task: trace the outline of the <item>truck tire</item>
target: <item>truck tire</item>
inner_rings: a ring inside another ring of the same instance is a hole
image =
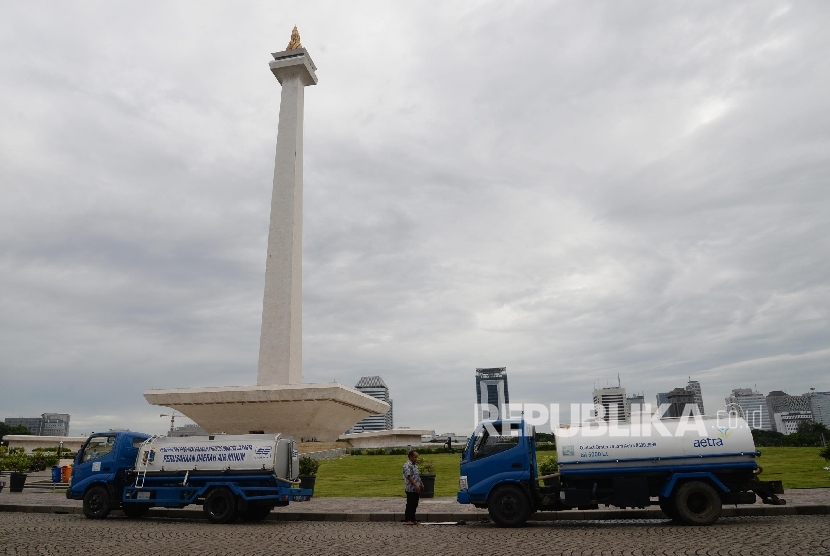
[[[242,521],[249,522],[257,522],[266,519],[272,510],[272,506],[250,506],[247,510],[240,511],[240,517]]]
[[[498,527],[519,527],[525,524],[531,513],[530,503],[526,494],[521,488],[515,485],[505,485],[498,488],[490,498],[488,505],[488,511],[491,518]]]
[[[109,494],[106,488],[101,485],[94,485],[86,492],[83,498],[83,512],[86,517],[90,519],[105,519],[110,512],[110,503]]]
[[[236,497],[228,488],[221,487],[212,489],[208,494],[203,505],[203,510],[207,519],[213,523],[230,523],[236,520],[237,516],[237,502]]]
[[[660,496],[659,499],[659,505],[662,512],[670,519],[674,521],[680,521],[679,517],[675,508],[674,500],[670,497],[664,497]]]
[[[132,519],[136,519],[144,517],[149,511],[151,507],[149,504],[123,503],[122,506],[122,510],[126,517]]]
[[[709,525],[714,523],[720,515],[722,506],[720,497],[714,487],[703,481],[691,481],[683,484],[678,488],[674,496],[675,504],[675,509],[681,521],[691,525]]]

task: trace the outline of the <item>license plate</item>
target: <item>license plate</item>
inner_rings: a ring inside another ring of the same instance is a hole
[[[150,492],[144,491],[146,492],[138,492],[136,498],[137,499],[141,500],[145,500],[150,499]]]

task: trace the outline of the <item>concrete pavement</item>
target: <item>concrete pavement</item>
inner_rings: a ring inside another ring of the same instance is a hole
[[[662,519],[618,522],[588,521],[534,522],[523,528],[501,529],[488,523],[468,522],[464,525],[432,525],[408,526],[398,523],[297,522],[214,525],[206,521],[163,518],[135,520],[115,516],[104,520],[90,520],[78,515],[0,513],[0,554],[11,556],[84,554],[89,556],[154,555],[235,555],[291,554],[319,556],[338,554],[429,555],[433,554],[482,555],[497,554],[639,556],[663,555],[710,556],[822,555],[830,553],[830,516],[802,516],[725,518],[708,527],[681,526]]]
[[[373,522],[402,520],[405,501],[403,497],[381,498],[314,498],[308,502],[294,502],[287,507],[274,509],[269,519],[284,521],[356,521]],[[801,515],[830,515],[830,489],[793,489],[786,491],[783,497],[787,502],[787,506],[774,506],[764,505],[759,502],[750,506],[724,506],[723,517],[742,516]],[[21,493],[10,493],[6,488],[0,495],[0,512],[81,514],[82,501],[67,500],[62,491],[51,492],[26,489]],[[487,511],[456,503],[455,498],[421,499],[418,514],[419,520],[435,522],[488,519]],[[544,521],[613,519],[664,519],[664,515],[656,506],[643,510],[621,510],[612,508],[586,511],[545,512],[533,514],[531,520]],[[192,506],[184,509],[165,509],[155,508],[150,512],[155,516],[202,518],[201,507]]]

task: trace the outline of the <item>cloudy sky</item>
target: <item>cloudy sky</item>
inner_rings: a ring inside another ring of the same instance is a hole
[[[512,402],[589,402],[593,385],[621,384],[652,402],[656,393],[699,379],[708,411],[718,408],[732,388],[830,390],[830,33],[830,5],[824,2],[349,2],[26,2],[0,4],[0,417],[71,412],[73,435],[116,426],[161,433],[169,423],[141,395],[149,388],[254,384],[256,377],[265,257],[280,88],[267,66],[271,52],[283,50],[295,23],[318,68],[319,85],[305,90],[304,381],[355,384],[361,375],[380,374],[392,390],[397,425],[465,433],[471,430],[475,367],[507,366]]]

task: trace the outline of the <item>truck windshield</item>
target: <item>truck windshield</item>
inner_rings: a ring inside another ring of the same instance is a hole
[[[97,459],[108,454],[113,450],[115,443],[115,436],[106,435],[108,436],[99,436],[90,438],[85,447],[80,461],[83,463]]]
[[[481,429],[476,435],[473,447],[472,459],[478,459],[487,457],[510,449],[517,445],[519,441],[519,436],[510,433],[514,427],[505,425],[503,430],[495,429],[496,434],[492,434],[485,428]]]

